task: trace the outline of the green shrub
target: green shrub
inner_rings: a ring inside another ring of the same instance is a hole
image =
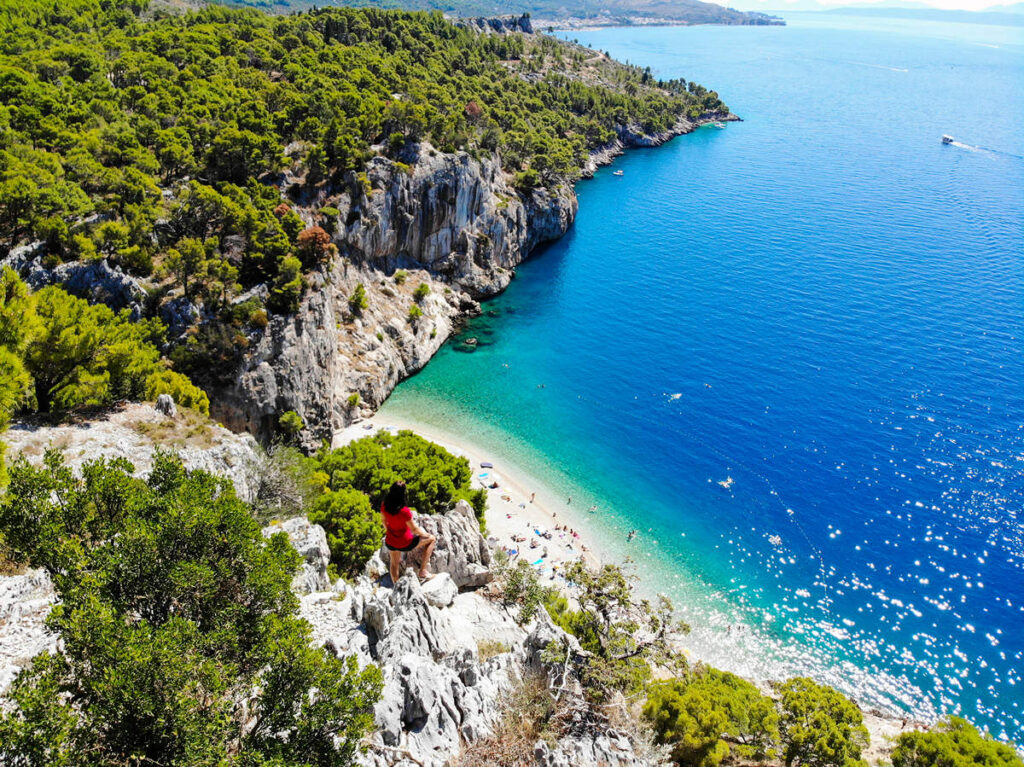
[[[253,311],[249,318],[249,322],[254,328],[264,329],[269,325],[269,318],[267,312],[261,308]]]
[[[360,403],[360,396],[358,392],[353,392],[355,393],[350,394],[346,401],[347,401],[347,405],[350,410],[354,409],[358,407]]]
[[[156,320],[132,322],[127,311],[116,314],[103,304],[92,305],[53,285],[33,294],[12,269],[0,269],[0,430],[16,410],[58,411],[109,405],[120,399],[154,398],[158,393],[170,393],[184,405],[208,412],[208,398],[184,376],[168,370],[156,347],[163,342],[164,327]]]
[[[320,209],[319,213],[321,218],[321,224],[327,232],[332,234],[337,230],[338,218],[341,212],[333,206],[325,206]]]
[[[702,767],[716,767],[730,752],[730,742],[735,743],[733,749],[738,757],[762,760],[769,756],[779,736],[778,726],[779,718],[774,702],[760,693],[754,685],[732,674],[707,667],[699,667],[686,676],[655,684],[649,689],[648,700],[643,709],[644,715],[651,723],[659,743],[671,745],[673,757],[678,764]]]
[[[294,411],[287,411],[278,418],[278,429],[286,442],[293,442],[305,427],[304,421],[298,413]]]
[[[430,286],[422,281],[413,292],[414,301],[421,302],[430,292]]]
[[[423,312],[421,308],[416,304],[412,304],[409,309],[408,314],[408,319],[411,323],[416,324],[419,319],[423,317]]]
[[[193,409],[205,415],[209,415],[209,399],[206,393],[192,384],[188,378],[171,370],[164,369],[153,373],[146,380],[145,396],[147,400],[153,401],[162,394],[169,394],[179,406]]]
[[[389,152],[394,153],[399,151],[406,145],[406,136],[400,132],[393,132],[388,138],[388,148]]]
[[[529,192],[541,185],[541,180],[537,171],[532,168],[516,173],[513,180],[513,184],[515,188],[523,192]]]
[[[466,458],[453,455],[442,447],[426,440],[410,431],[401,431],[394,436],[382,431],[371,437],[366,437],[334,450],[322,449],[315,457],[317,469],[329,476],[329,489],[355,488],[368,495],[374,508],[378,508],[387,489],[399,478],[407,483],[409,505],[421,513],[434,514],[450,510],[458,500],[466,499],[473,505],[478,518],[482,520],[486,502],[486,492],[471,488],[472,471]]]
[[[192,327],[186,335],[184,343],[180,343],[172,349],[169,355],[177,371],[187,375],[195,382],[205,387],[216,387],[228,384],[233,380],[243,353],[248,344],[246,336],[232,324],[214,320]]]
[[[353,315],[360,316],[364,310],[368,308],[368,301],[365,289],[362,283],[358,283],[348,301],[349,308]]]
[[[394,273],[393,278],[395,283],[399,285],[404,284],[408,276],[406,270],[400,269]]]
[[[812,679],[798,677],[789,680],[779,686],[781,715],[779,727],[780,733],[781,754],[786,765],[813,765],[817,767],[861,767],[866,764],[861,758],[862,749],[867,747],[869,738],[860,709],[847,698],[833,688],[815,683]]]
[[[268,308],[279,314],[293,314],[298,311],[304,288],[304,282],[302,276],[302,262],[294,256],[287,256],[281,262],[277,276],[270,291],[268,302]]]
[[[408,431],[401,431],[394,437],[383,431],[334,450],[323,447],[310,462],[311,469],[325,479],[326,493],[313,501],[311,519],[323,525],[328,532],[333,562],[338,573],[355,573],[378,548],[383,531],[377,511],[388,488],[398,479],[406,479],[409,504],[420,513],[441,513],[452,508],[458,500],[467,500],[472,506],[483,532],[486,507],[486,491],[471,488],[472,473],[467,459],[454,456],[443,448]]]
[[[310,522],[321,525],[326,532],[331,553],[331,561],[339,574],[355,574],[362,570],[367,561],[380,549],[384,529],[379,512],[373,509],[366,494],[353,488],[343,488],[338,490],[328,490],[313,501],[309,513]]]
[[[60,639],[55,650],[41,653],[16,677],[0,715],[0,763],[15,765],[123,765],[134,764],[221,765],[352,764],[360,742],[373,726],[373,709],[382,688],[381,672],[372,665],[361,671],[355,657],[337,658],[313,643],[310,625],[300,617],[291,584],[301,560],[283,533],[265,539],[249,508],[237,498],[230,482],[203,472],[187,472],[178,459],[158,453],[148,479],[134,478],[132,465],[123,459],[85,463],[79,480],[53,451],[37,469],[20,458],[11,469],[11,491],[0,497],[0,533],[13,559],[48,572],[60,606],[50,612],[46,626]]]
[[[987,767],[1024,767],[1024,761],[1011,745],[1000,743],[988,735],[984,735],[964,719],[956,717],[950,717],[936,724],[929,732],[908,732],[900,734],[892,755],[892,767],[973,767],[980,765]]]

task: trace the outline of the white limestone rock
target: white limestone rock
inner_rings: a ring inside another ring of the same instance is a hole
[[[560,738],[554,750],[545,741],[538,741],[534,748],[537,767],[645,767],[651,763],[637,757],[628,738],[612,730],[604,732],[591,731],[584,734]]]
[[[437,608],[443,608],[451,606],[458,593],[458,589],[448,573],[440,573],[422,585],[423,594],[428,603]]]
[[[264,460],[262,451],[251,435],[234,433],[194,412],[178,409],[173,417],[166,416],[149,403],[125,403],[92,420],[52,425],[28,419],[14,422],[4,436],[8,460],[20,454],[33,463],[41,463],[46,450],[51,447],[59,449],[70,467],[77,472],[84,462],[104,458],[125,458],[133,464],[138,476],[148,475],[156,449],[161,448],[179,456],[189,470],[202,470],[231,479],[240,498],[246,501],[253,501],[260,486],[260,475]]]
[[[264,528],[262,532],[265,538],[282,531],[286,533],[292,545],[304,560],[300,570],[293,580],[292,590],[300,594],[308,594],[330,590],[331,586],[327,571],[330,560],[330,550],[325,532],[319,525],[312,524],[304,517],[297,517]]]
[[[20,670],[29,664],[33,657],[42,652],[51,652],[56,648],[57,638],[46,630],[45,621],[56,598],[50,579],[43,570],[32,570],[20,575],[0,576],[0,696],[6,691]]]
[[[155,410],[172,419],[176,414],[177,410],[173,397],[168,394],[160,394],[157,398],[155,405]]]

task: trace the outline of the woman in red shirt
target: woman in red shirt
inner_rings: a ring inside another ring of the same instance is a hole
[[[412,510],[408,507],[406,499],[406,485],[402,480],[393,484],[387,493],[381,507],[381,516],[386,529],[385,543],[390,555],[390,572],[393,586],[399,580],[402,553],[416,550],[423,547],[421,563],[418,574],[419,580],[424,581],[432,577],[426,570],[436,542],[436,538],[423,530],[415,523]]]

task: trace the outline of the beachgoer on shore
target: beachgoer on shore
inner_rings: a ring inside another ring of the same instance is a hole
[[[385,543],[390,555],[390,564],[389,569],[393,585],[398,583],[402,554],[423,549],[418,576],[421,582],[433,577],[428,571],[428,564],[436,543],[436,537],[422,530],[415,522],[413,511],[407,506],[407,495],[405,482],[399,481],[394,483],[388,491],[381,506],[381,516],[386,530]]]
[[[535,497],[535,492],[532,492],[530,498],[530,503],[534,503]]]

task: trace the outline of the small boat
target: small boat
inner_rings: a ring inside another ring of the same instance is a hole
[[[717,121],[713,123],[713,127],[717,129],[724,129],[726,128],[726,124],[722,122],[718,121]]]
[[[622,176],[624,175],[624,171],[620,170],[618,170],[613,172],[614,177],[615,176]]]
[[[941,139],[942,144],[946,144],[946,145],[954,143],[954,138],[948,134],[944,134]]]

